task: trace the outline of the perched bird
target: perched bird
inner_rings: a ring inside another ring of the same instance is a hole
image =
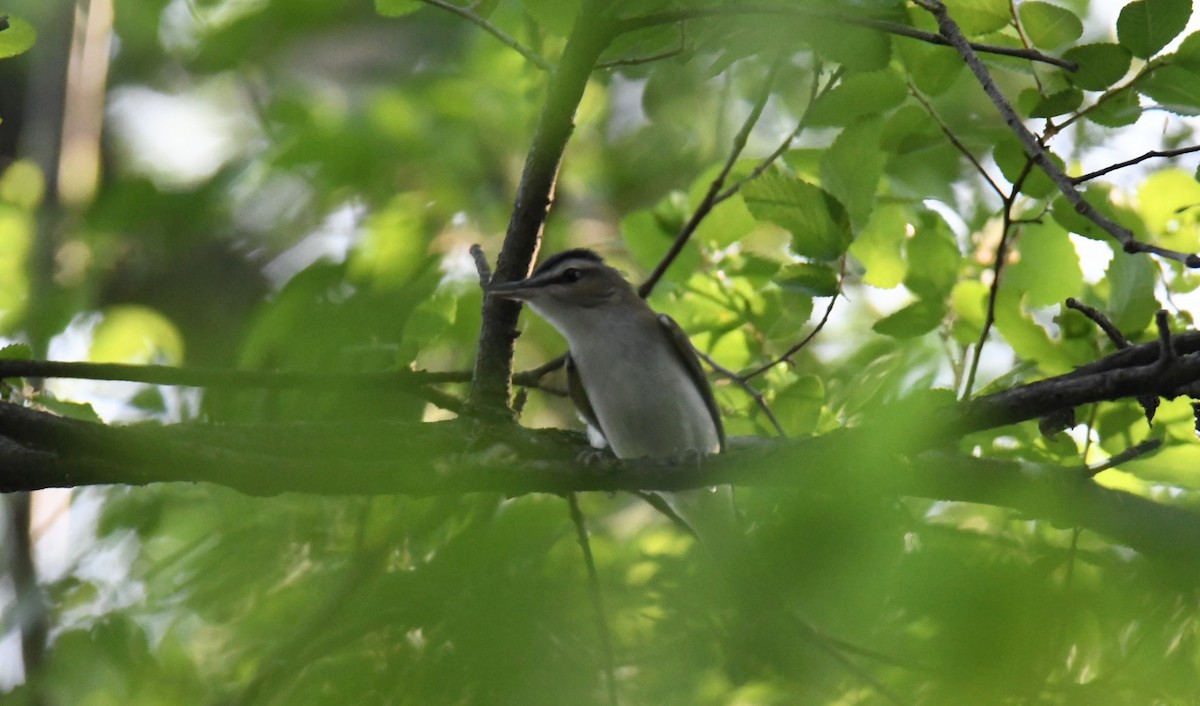
[[[565,337],[569,347],[567,370],[569,393],[589,427],[589,436],[595,446],[602,446],[601,438],[618,458],[679,457],[692,453],[717,453],[724,448],[724,430],[712,392],[694,351],[685,334],[670,317],[655,313],[621,274],[590,249],[572,249],[550,257],[525,280],[490,286],[490,295],[525,302]]]

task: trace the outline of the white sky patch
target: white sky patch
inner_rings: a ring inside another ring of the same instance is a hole
[[[360,227],[365,214],[365,208],[359,203],[348,203],[332,211],[316,230],[269,262],[263,269],[265,275],[276,289],[280,288],[299,272],[316,262],[323,260],[336,263],[343,262],[359,236]]]
[[[1094,285],[1100,282],[1104,278],[1106,270],[1114,255],[1112,249],[1107,243],[1098,241],[1072,233],[1068,235],[1079,258],[1083,276],[1086,283]]]
[[[209,178],[230,159],[239,153],[257,135],[253,122],[239,107],[231,89],[215,84],[188,94],[167,94],[142,86],[122,86],[111,90],[108,109],[111,132],[123,157],[132,169],[148,176],[163,188],[184,188],[195,185]]]

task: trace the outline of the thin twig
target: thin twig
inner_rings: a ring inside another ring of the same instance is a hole
[[[1157,150],[1149,151],[1138,157],[1115,164],[1071,179],[1072,183],[1077,185],[1126,167],[1131,166],[1152,158],[1169,158],[1200,151],[1200,145],[1161,151]]]
[[[1123,349],[1130,347],[1130,342],[1108,317],[1098,310],[1073,298],[1068,298],[1065,302],[1065,307],[1078,311],[1100,327],[1118,349]]]
[[[711,183],[707,192],[668,250],[647,278],[638,288],[638,292],[643,298],[647,297],[686,245],[702,221],[714,207],[719,193],[747,142],[750,133],[760,117],[771,94],[771,90],[780,67],[781,60],[777,60],[772,63],[771,68],[765,80],[760,94],[738,133],[734,139],[732,148],[721,170]]]
[[[622,22],[622,31],[627,32],[654,26],[704,18],[755,14],[782,15],[807,19],[822,19],[919,40],[927,43],[944,46],[953,44],[944,37],[903,24],[819,8],[782,4],[778,5],[726,4],[691,9],[670,11],[627,19]],[[1032,50],[977,43],[968,45],[977,52],[1009,56],[1050,64],[1072,72],[1078,70],[1078,64]]]
[[[573,492],[568,492],[566,498],[588,575],[589,591],[595,614],[596,625],[604,664],[605,682],[609,706],[617,706],[619,702],[615,672],[615,659],[613,651],[612,639],[609,627],[600,584],[591,548],[584,516],[579,506],[577,494]]]
[[[787,361],[801,350],[819,334],[828,321],[837,299],[842,295],[842,283],[844,279],[846,261],[844,256],[841,261],[841,271],[839,275],[838,290],[831,298],[821,319],[814,329],[803,339],[792,346],[784,353],[775,359],[739,376],[742,380],[747,381],[769,370],[775,366]]]
[[[984,346],[990,335],[990,329],[994,325],[996,307],[1002,272],[1007,256],[1009,240],[1014,228],[1012,221],[1012,209],[1021,188],[1033,167],[1033,162],[1030,158],[1016,179],[1009,194],[1003,197],[1002,231],[993,264],[993,276],[989,293],[984,323],[974,350],[962,396],[963,400],[969,398],[973,389]]]
[[[957,25],[951,18],[945,4],[940,0],[915,0],[917,4],[935,16],[942,36],[957,50],[1011,130],[1020,140],[1027,155],[1046,173],[1077,212],[1104,230],[1121,244],[1126,253],[1150,253],[1185,264],[1189,268],[1200,268],[1200,256],[1181,252],[1138,241],[1130,230],[1112,221],[1084,199],[1071,180],[1056,164],[1038,138],[1030,132],[997,85]]]
[[[537,68],[549,72],[553,67],[549,62],[485,19],[474,13],[470,8],[456,5],[444,0],[420,0],[423,2],[459,16],[476,25],[493,36],[506,46],[516,51]]]
[[[721,365],[710,356],[702,351],[696,350],[697,355],[709,365],[714,371],[738,385],[752,398],[767,417],[781,438],[788,438],[787,434],[771,410],[763,395],[757,390],[745,379],[737,373]]]
[[[470,253],[473,259],[477,272],[481,288],[486,293],[491,285],[492,275],[491,270],[485,254],[481,246],[477,243],[470,246]]]
[[[844,67],[839,67],[832,72],[824,87],[820,87],[820,72],[819,67],[814,69],[809,101],[795,127],[770,154],[763,158],[748,175],[736,181],[715,197],[714,206],[730,198],[749,182],[760,177],[786,152],[805,128],[812,108],[821,97],[827,93],[840,79],[844,71]]]
[[[1085,466],[1084,471],[1086,475],[1093,476],[1156,450],[1164,444],[1161,438],[1148,439],[1125,450],[1096,466]]]
[[[910,79],[908,83],[911,95],[924,107],[926,111],[938,124],[943,133],[960,153],[967,158],[991,188],[1002,200],[1006,198],[1003,191],[975,156],[939,116],[925,97],[921,94]]]

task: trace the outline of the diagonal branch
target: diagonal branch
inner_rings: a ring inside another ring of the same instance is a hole
[[[1029,131],[998,87],[972,47],[950,16],[945,4],[939,0],[915,0],[919,5],[935,16],[942,35],[959,53],[999,112],[1008,126],[1021,142],[1027,155],[1046,173],[1079,214],[1090,220],[1105,231],[1121,244],[1126,253],[1150,253],[1182,263],[1191,268],[1200,268],[1200,256],[1181,252],[1138,241],[1130,230],[1114,222],[1101,213],[1080,194],[1072,180],[1056,165],[1035,135]]]
[[[530,49],[523,45],[510,35],[473,12],[469,8],[456,5],[444,0],[419,0],[426,4],[436,7],[456,15],[476,25],[496,38],[502,43],[520,54],[528,61],[536,67],[544,71],[549,71],[553,68],[550,63]]]

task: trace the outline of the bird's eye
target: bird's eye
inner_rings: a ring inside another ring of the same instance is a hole
[[[565,282],[570,283],[578,281],[582,274],[580,270],[576,268],[567,268],[562,272],[561,279]]]

